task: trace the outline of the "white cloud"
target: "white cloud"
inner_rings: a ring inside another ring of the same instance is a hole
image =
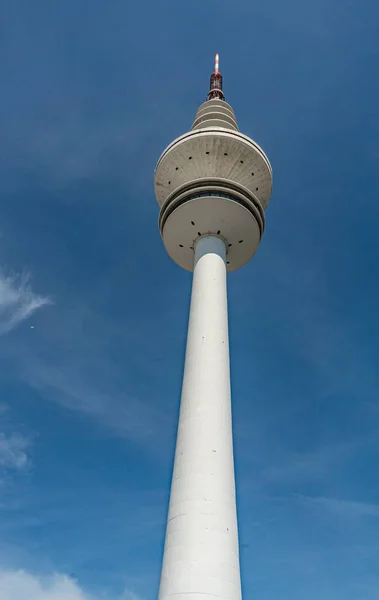
[[[330,497],[310,497],[300,496],[299,500],[308,506],[318,508],[316,507],[322,508],[346,518],[357,518],[369,516],[379,517],[379,506],[374,504],[350,500],[346,500]]]
[[[90,600],[78,586],[76,582],[64,575],[54,575],[50,577],[43,578],[39,578],[24,571],[2,571],[0,574],[0,596],[2,600]]]
[[[56,574],[49,576],[38,576],[22,570],[0,570],[0,596],[1,600],[140,600],[133,592],[125,591],[122,596],[117,598],[108,596],[94,596],[82,589],[76,581],[64,574]]]
[[[267,484],[278,483],[298,482],[308,480],[314,481],[319,480],[325,481],[325,478],[332,473],[336,467],[354,452],[355,452],[361,443],[368,443],[370,439],[366,436],[365,438],[358,438],[350,440],[347,442],[336,442],[322,446],[311,452],[290,452],[284,447],[278,447],[274,456],[274,459],[265,465],[262,474],[263,483]]]
[[[95,365],[99,364],[98,371],[94,376],[93,370],[87,368],[91,357],[83,360],[83,356],[79,354],[73,354],[74,360],[63,359],[57,367],[46,361],[39,361],[35,356],[26,358],[23,365],[25,372],[23,376],[31,387],[37,390],[42,397],[73,411],[79,411],[96,419],[107,426],[119,435],[138,442],[143,442],[154,437],[159,438],[162,448],[161,434],[170,424],[170,419],[165,411],[160,409],[154,402],[143,401],[129,394],[112,381],[112,373],[117,380],[118,372],[106,357],[101,361],[95,360]]]
[[[13,433],[7,437],[3,432],[0,432],[0,467],[8,469],[13,469],[20,470],[24,468],[29,464],[29,460],[27,452],[29,445],[29,440],[19,433]]]
[[[21,275],[6,276],[0,272],[0,336],[8,332],[30,316],[41,307],[50,303],[48,298],[35,294],[31,288],[29,275],[25,273]]]

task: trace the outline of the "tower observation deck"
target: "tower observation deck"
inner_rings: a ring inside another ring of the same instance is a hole
[[[198,109],[191,130],[173,141],[159,158],[155,172],[155,194],[160,207],[159,226],[164,245],[169,256],[180,266],[193,273],[192,293],[179,421],[159,596],[159,600],[204,600],[204,596],[227,600],[241,600],[241,590],[235,493],[230,384],[226,275],[247,263],[258,248],[265,226],[264,211],[270,199],[272,184],[272,169],[264,152],[254,141],[239,131],[234,111],[225,100],[217,56],[206,101]]]

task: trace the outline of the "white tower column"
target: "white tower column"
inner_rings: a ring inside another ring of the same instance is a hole
[[[235,490],[231,409],[226,274],[226,249],[224,241],[220,237],[210,235],[199,238],[195,246],[195,259],[187,343],[180,412],[163,563],[159,596],[159,600],[204,600],[205,595],[227,600],[240,600],[241,592]]]

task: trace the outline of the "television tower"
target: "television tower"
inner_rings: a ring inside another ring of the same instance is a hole
[[[159,158],[155,172],[155,194],[160,207],[159,226],[164,245],[170,257],[180,266],[193,273],[191,302],[177,439],[159,594],[159,600],[204,600],[205,596],[226,600],[240,600],[241,592],[232,431],[226,275],[247,263],[257,250],[265,225],[264,210],[269,202],[272,185],[272,169],[264,152],[253,140],[239,132],[233,109],[225,100],[219,68],[219,57],[216,53],[215,68],[210,80],[210,90],[204,103],[199,107],[191,130],[173,141]]]

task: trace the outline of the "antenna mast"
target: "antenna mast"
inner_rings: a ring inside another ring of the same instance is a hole
[[[222,90],[223,80],[222,76],[219,70],[219,56],[218,52],[215,56],[215,67],[213,72],[210,78],[210,90],[207,96],[207,100],[216,99],[225,100],[224,94]]]

